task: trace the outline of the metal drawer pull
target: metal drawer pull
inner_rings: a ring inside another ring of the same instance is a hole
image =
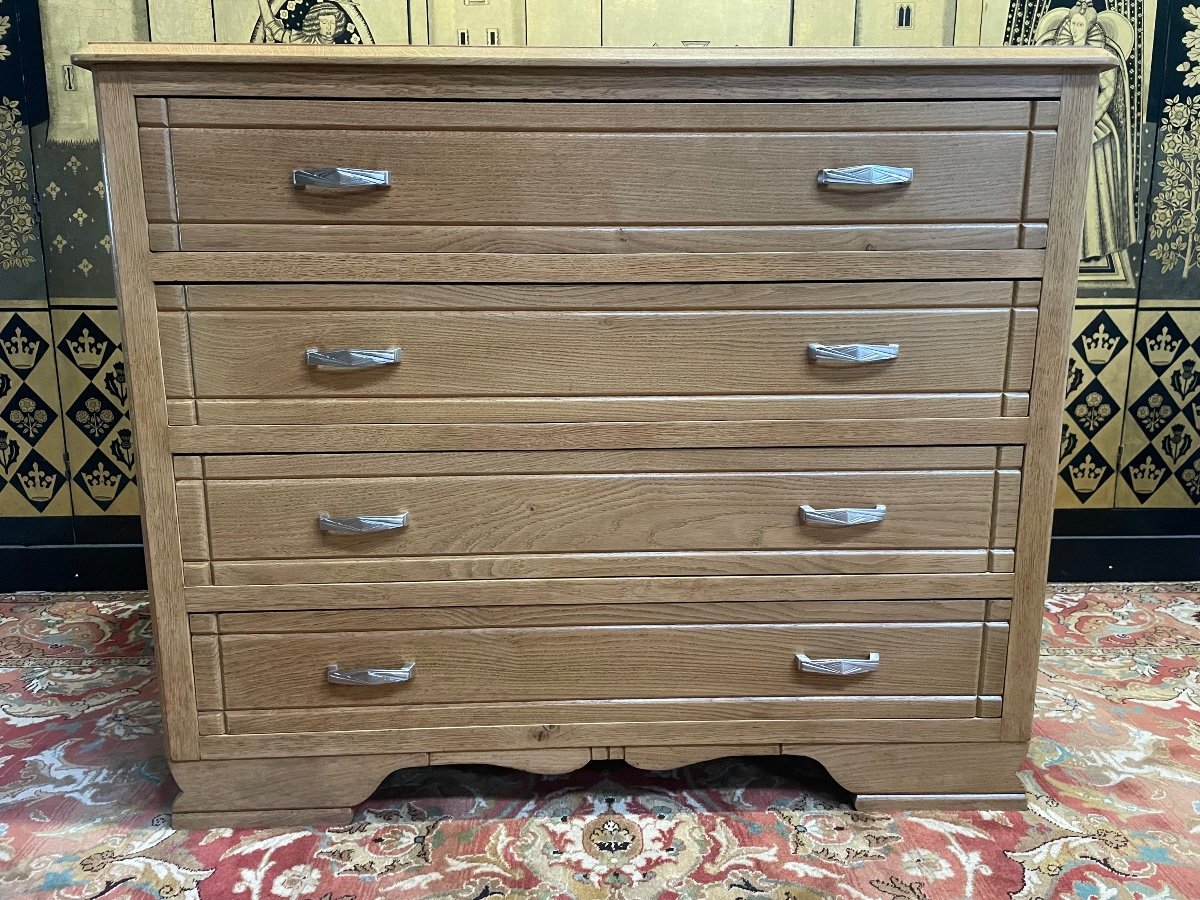
[[[404,512],[393,516],[355,516],[337,517],[324,513],[319,513],[318,522],[321,531],[337,535],[361,535],[403,529],[409,524],[409,514]]]
[[[839,676],[849,676],[878,671],[881,654],[872,651],[866,659],[812,659],[802,653],[796,653],[796,659],[801,671],[808,673]]]
[[[804,524],[828,527],[848,527],[883,522],[887,511],[885,505],[877,505],[873,508],[842,508],[816,509],[808,505],[801,505],[800,510],[801,519]]]
[[[824,168],[819,171],[817,178],[818,184],[834,187],[884,188],[911,184],[914,177],[914,169],[881,165],[861,165],[835,168]]]
[[[387,187],[391,184],[389,170],[374,170],[345,167],[299,169],[293,170],[293,185],[298,188],[311,187],[334,189],[349,189]]]
[[[306,351],[306,364],[311,367],[323,367],[341,369],[359,369],[400,364],[402,352],[400,348],[391,348],[380,350],[357,349],[323,350],[309,347]]]
[[[341,670],[336,664],[327,666],[327,682],[334,684],[366,686],[396,684],[412,680],[415,666],[415,662],[406,664],[396,669],[371,668]]]
[[[813,342],[808,344],[808,355],[810,359],[851,363],[870,363],[894,360],[898,358],[900,351],[899,344],[841,344],[831,345]]]

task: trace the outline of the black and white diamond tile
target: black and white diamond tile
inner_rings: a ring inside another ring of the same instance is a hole
[[[1072,323],[1075,336],[1070,348],[1059,455],[1060,471],[1056,500],[1058,507],[1112,507],[1115,498],[1117,465],[1123,424],[1122,405],[1125,399],[1135,311],[1132,307],[1081,308],[1076,309]]]
[[[71,490],[76,515],[137,515],[136,465],[128,407],[129,395],[120,341],[119,318],[116,309],[75,309],[53,308],[52,312],[64,413],[63,419],[66,444],[72,464]]]
[[[1175,304],[1176,308],[1163,310],[1145,309],[1139,311],[1134,342],[1136,349],[1131,360],[1129,394],[1123,438],[1125,450],[1115,504],[1122,507],[1200,507],[1200,473],[1196,468],[1200,444],[1200,353],[1196,352],[1200,337],[1200,304],[1194,309]]]
[[[63,425],[60,407],[54,354],[47,351],[53,346],[50,317],[46,310],[0,311],[0,517],[67,516],[71,514],[71,499],[67,484]]]

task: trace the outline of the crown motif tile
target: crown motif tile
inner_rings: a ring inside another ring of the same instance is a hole
[[[119,344],[107,335],[87,313],[81,313],[58,344],[59,351],[79,369],[91,378],[109,359]]]
[[[11,484],[25,497],[32,506],[40,512],[46,509],[65,483],[65,476],[60,472],[44,457],[35,450],[31,450],[10,480]]]
[[[0,333],[0,353],[8,365],[19,373],[24,374],[32,370],[47,350],[47,342],[42,336],[28,321],[18,314],[13,314]]]
[[[131,480],[105,456],[102,451],[96,450],[79,469],[73,480],[93,502],[103,510],[107,510]]]

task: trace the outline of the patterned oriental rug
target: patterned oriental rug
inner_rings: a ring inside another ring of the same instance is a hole
[[[1034,741],[1023,777],[1032,801],[1028,813],[927,812],[895,816],[850,811],[841,792],[792,760],[728,759],[657,775],[599,762],[568,776],[535,776],[484,767],[401,771],[393,775],[347,828],[173,831],[167,810],[175,789],[161,757],[160,723],[144,594],[0,596],[0,898],[203,898],[207,900],[359,900],[363,898],[585,898],[695,898],[705,900],[990,900],[1199,900],[1200,890],[1200,586],[1060,586],[1048,599]]]

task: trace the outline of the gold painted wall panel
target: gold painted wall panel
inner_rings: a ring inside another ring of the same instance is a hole
[[[791,0],[696,0],[683,6],[670,0],[603,0],[603,42],[605,46],[744,46],[789,46],[791,31]]]
[[[145,0],[74,0],[68,3],[61,0],[39,0],[46,82],[50,109],[49,141],[96,141],[97,133],[91,74],[70,65],[70,56],[90,41],[144,41],[149,33],[147,6]],[[69,84],[63,70],[70,70]]]
[[[430,45],[509,46],[523,46],[526,42],[526,10],[524,0],[427,0]]]
[[[525,0],[527,44],[531,46],[599,46],[601,32],[602,0]]]

